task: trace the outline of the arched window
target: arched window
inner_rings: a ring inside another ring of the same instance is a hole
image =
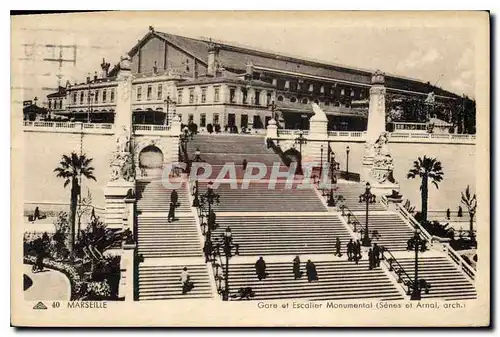
[[[296,103],[297,101],[296,97],[291,97],[290,100],[291,103]]]
[[[283,95],[282,97],[281,95],[277,97],[277,100],[281,102],[284,100]]]
[[[306,98],[302,99],[302,103],[305,104],[309,103],[308,102],[308,100],[309,99]]]

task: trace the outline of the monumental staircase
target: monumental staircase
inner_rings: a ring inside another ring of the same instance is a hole
[[[220,197],[220,205],[214,205],[218,227],[212,234],[214,242],[220,241],[227,227],[231,228],[233,242],[239,244],[239,256],[231,257],[229,265],[229,285],[232,296],[239,288],[251,287],[255,294],[254,300],[293,299],[315,300],[358,299],[396,300],[410,298],[384,262],[380,268],[369,270],[365,251],[359,264],[347,260],[345,252],[348,240],[360,238],[359,228],[352,227],[354,219],[362,229],[365,223],[365,203],[359,203],[359,195],[364,192],[364,186],[356,183],[339,184],[335,193],[344,197],[345,210],[326,206],[326,201],[315,187],[297,189],[297,181],[289,189],[281,180],[270,190],[268,176],[257,182],[252,182],[243,190],[240,181],[215,182],[215,188]],[[155,300],[213,297],[225,273],[224,256],[212,265],[206,264],[202,254],[203,238],[198,215],[192,210],[189,193],[195,182],[185,183],[177,190],[181,204],[176,213],[177,222],[167,223],[167,216],[171,190],[154,181],[142,181],[137,184],[138,197],[137,206],[138,213],[137,222],[138,251],[144,258],[138,269],[139,300]],[[188,153],[192,160],[196,147],[200,149],[202,160],[220,167],[228,160],[237,164],[242,160],[265,162],[279,161],[279,157],[266,148],[264,138],[259,136],[217,135],[197,135],[188,144]],[[444,252],[435,251],[422,257],[420,275],[432,285],[430,293],[423,296],[438,299],[467,299],[476,297],[474,285]],[[413,234],[413,229],[409,222],[396,211],[389,211],[381,202],[369,205],[369,230],[376,230],[379,236],[373,241],[389,249],[408,274],[412,275],[411,259],[406,251],[406,243]],[[301,259],[304,273],[307,258],[314,262],[318,271],[319,281],[309,283],[305,274],[301,279],[295,280],[292,271],[292,259],[298,255]],[[181,295],[180,272],[186,265],[196,287],[186,295]],[[268,277],[260,282],[256,277],[254,264],[261,255],[266,260]],[[199,194],[205,193],[211,178],[198,182]],[[336,238],[341,240],[342,258],[334,256]],[[238,178],[244,173],[238,165]]]
[[[137,182],[136,187],[137,201],[136,205],[137,211],[137,252],[145,260],[138,265],[138,300],[147,300],[187,299],[200,298],[209,298],[213,297],[212,281],[202,253],[202,239],[199,227],[196,222],[196,217],[191,211],[191,206],[188,193],[188,184],[184,182],[176,189],[180,205],[176,210],[175,221],[168,223],[168,214],[170,202],[170,196],[173,188],[166,188],[161,181],[150,179],[144,179]],[[182,285],[179,278],[183,267],[187,267],[192,280],[196,286],[186,294],[182,294]]]

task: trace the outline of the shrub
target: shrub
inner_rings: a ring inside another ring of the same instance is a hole
[[[208,133],[211,134],[212,134],[214,130],[213,125],[209,123],[206,128]]]

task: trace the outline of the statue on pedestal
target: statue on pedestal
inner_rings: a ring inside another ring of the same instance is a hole
[[[393,175],[394,165],[392,156],[391,156],[387,145],[388,141],[387,132],[382,132],[373,145],[366,144],[371,148],[368,149],[370,155],[373,159],[373,163],[370,171],[370,175],[376,182],[380,184],[387,183],[395,183]]]
[[[130,152],[130,139],[128,129],[124,126],[121,133],[116,139],[116,151],[112,152],[112,157],[110,163],[111,170],[110,174],[109,181],[113,181],[121,179],[130,182],[135,179],[135,175],[134,164],[132,156]]]

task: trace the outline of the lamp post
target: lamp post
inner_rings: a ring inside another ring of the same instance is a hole
[[[220,203],[220,195],[215,192],[213,188],[213,183],[209,182],[207,187],[207,191],[199,197],[200,199],[200,206],[203,207],[208,204],[208,213],[207,218],[208,230],[207,228],[208,237],[210,237],[211,231],[213,228],[214,230],[216,226],[215,219],[216,221],[216,216],[212,209],[212,205]]]
[[[346,180],[349,180],[349,158],[350,148],[347,144],[346,149],[346,154],[347,158],[346,163]]]
[[[369,204],[372,204],[376,202],[376,197],[375,195],[371,193],[371,187],[369,182],[367,182],[365,191],[363,194],[359,195],[359,201],[360,203],[365,202],[366,204],[366,217],[365,229],[363,234],[362,245],[366,247],[370,247],[371,245],[371,240],[369,236],[368,224],[368,220]]]
[[[322,179],[323,167],[323,148],[324,148],[323,144],[321,144],[320,151],[320,179]]]
[[[423,283],[418,277],[418,255],[419,251],[424,253],[427,249],[427,240],[420,238],[420,232],[418,228],[416,228],[414,234],[412,238],[408,240],[407,250],[409,251],[414,250],[415,254],[414,269],[414,279],[412,283],[412,290],[410,298],[412,300],[421,300],[421,291],[423,288],[427,294],[429,291],[430,285],[428,284],[422,279]]]
[[[335,202],[333,192],[333,185],[337,182],[336,179],[336,172],[339,168],[339,163],[335,161],[335,154],[336,153],[332,152],[330,162],[330,174],[331,178],[330,185],[330,191],[327,203],[329,207],[333,207],[335,206]]]
[[[299,163],[297,171],[298,174],[302,174],[303,173],[302,168],[302,146],[303,144],[307,144],[307,139],[304,137],[303,132],[304,131],[300,130],[299,135],[295,140],[294,143],[299,145]]]
[[[168,95],[166,99],[165,98],[164,102],[166,105],[166,116],[165,123],[166,121],[165,125],[169,125],[169,105],[172,101],[170,100],[170,96]]]
[[[228,301],[230,292],[229,281],[229,263],[230,259],[233,255],[233,249],[235,250],[234,255],[239,255],[239,244],[233,243],[233,238],[231,228],[227,227],[224,233],[222,245],[223,245],[223,251],[225,256],[224,279],[224,289],[219,289],[222,293],[223,301]],[[220,245],[218,243],[217,251],[220,255]]]

